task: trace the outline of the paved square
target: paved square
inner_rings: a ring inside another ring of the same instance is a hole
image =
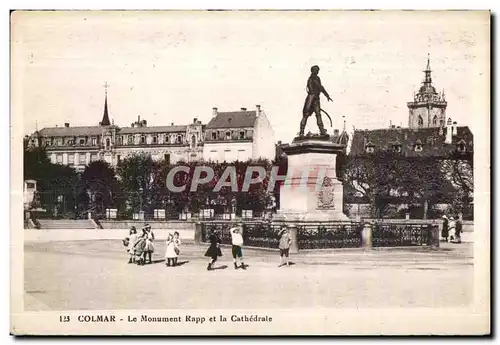
[[[249,266],[246,271],[233,269],[230,248],[222,247],[223,255],[215,266],[228,266],[214,271],[206,271],[207,260],[203,255],[208,246],[197,246],[191,243],[183,244],[179,262],[186,262],[178,267],[167,267],[162,263],[165,246],[162,240],[157,242],[154,257],[158,262],[151,265],[139,266],[127,263],[128,256],[120,240],[92,240],[84,241],[40,243],[25,243],[25,311],[54,310],[156,309],[205,309],[312,308],[457,307],[468,305],[472,300],[474,273],[472,244],[446,244],[438,251],[419,249],[404,250],[398,249],[385,249],[366,252],[359,250],[345,250],[314,252],[304,252],[291,256],[292,266],[278,268],[279,258],[277,252],[244,248],[245,262]]]

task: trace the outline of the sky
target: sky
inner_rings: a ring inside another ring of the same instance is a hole
[[[421,85],[429,53],[434,87],[439,91],[444,89],[448,103],[447,115],[460,125],[469,125],[474,132],[475,117],[490,115],[485,113],[484,101],[489,95],[489,12],[385,12],[319,11],[300,12],[176,11],[140,12],[15,12],[11,19],[12,87],[13,98],[12,114],[23,117],[25,135],[44,127],[63,126],[66,121],[72,126],[97,125],[102,118],[104,101],[104,83],[108,84],[108,104],[110,117],[117,126],[128,126],[140,116],[148,121],[148,126],[190,123],[195,117],[207,124],[212,116],[212,108],[217,107],[221,111],[233,111],[245,107],[252,110],[260,103],[274,128],[276,140],[290,142],[298,131],[306,90],[306,83],[312,65],[320,65],[320,79],[334,102],[328,102],[322,96],[322,107],[332,116],[334,127],[341,129],[345,118],[348,130],[386,128],[391,124],[408,126],[408,111],[406,103],[412,100],[414,91]],[[306,130],[317,131],[315,119],[311,117]]]

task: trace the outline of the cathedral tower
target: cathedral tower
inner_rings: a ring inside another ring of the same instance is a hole
[[[427,66],[424,72],[425,74],[425,78],[417,94],[414,94],[414,101],[406,103],[409,109],[409,128],[445,127],[446,111],[447,103],[445,97],[444,90],[441,94],[437,93],[435,88],[432,83],[430,64],[430,57],[428,57]]]

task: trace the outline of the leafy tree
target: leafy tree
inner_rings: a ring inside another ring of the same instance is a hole
[[[136,211],[142,210],[148,213],[152,213],[154,208],[158,206],[155,199],[158,195],[159,184],[156,180],[158,164],[152,160],[151,156],[147,154],[141,153],[129,156],[121,161],[117,167],[117,174],[126,197],[129,208]]]
[[[80,212],[90,209],[94,209],[97,214],[104,215],[107,208],[120,208],[123,202],[123,198],[118,181],[115,175],[115,171],[109,163],[100,160],[89,163],[81,175],[78,191],[79,209]]]
[[[65,165],[55,164],[51,163],[44,148],[37,147],[31,148],[25,146],[24,155],[24,179],[32,179],[37,181],[36,203],[32,206],[39,206],[49,211],[58,217],[62,213],[73,213],[76,201],[75,197],[76,193],[75,188],[78,182],[78,175],[74,168]]]

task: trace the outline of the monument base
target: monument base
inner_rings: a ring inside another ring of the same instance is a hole
[[[277,221],[294,222],[316,222],[339,221],[348,221],[349,219],[343,212],[343,183],[337,179],[336,168],[336,155],[345,153],[345,145],[332,142],[329,136],[316,136],[314,137],[298,137],[290,144],[283,147],[283,151],[288,155],[288,166],[287,179],[280,189],[280,209],[273,219]]]

